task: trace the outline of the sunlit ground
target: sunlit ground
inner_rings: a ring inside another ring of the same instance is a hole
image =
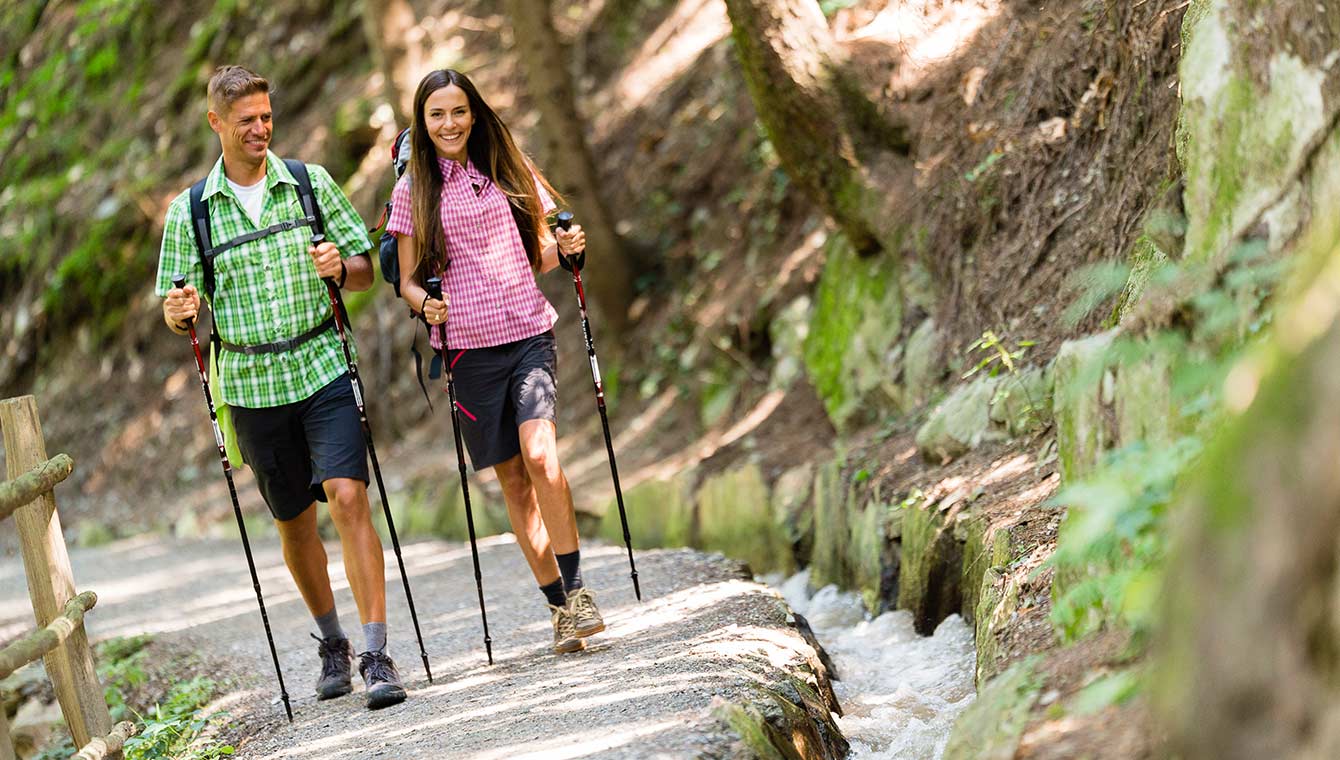
[[[100,602],[87,618],[92,638],[152,633],[199,653],[218,665],[217,677],[238,678],[239,690],[221,698],[217,706],[258,733],[238,757],[305,758],[365,757],[373,747],[390,756],[554,757],[643,756],[649,746],[674,751],[709,734],[712,699],[739,697],[751,683],[770,683],[787,665],[803,659],[804,642],[785,626],[772,592],[693,559],[688,552],[648,552],[637,555],[644,602],[634,601],[624,552],[619,547],[583,546],[584,575],[598,594],[609,630],[591,639],[587,652],[559,657],[551,653],[552,634],[542,600],[510,534],[479,542],[495,665],[487,665],[468,545],[429,541],[402,547],[435,680],[427,684],[393,557],[388,548],[387,583],[392,652],[412,693],[406,705],[372,714],[362,708],[360,695],[318,704],[310,690],[317,668],[311,621],[271,541],[254,545],[262,589],[297,723],[286,724],[241,546],[237,541],[160,544],[142,538],[93,551],[72,551],[77,588],[97,591]],[[0,638],[9,638],[33,627],[20,566],[10,559],[0,564]],[[358,647],[355,608],[344,579],[338,545],[330,545],[330,569],[345,627]]]

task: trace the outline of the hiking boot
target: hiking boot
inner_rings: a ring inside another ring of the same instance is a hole
[[[578,651],[584,648],[584,643],[578,638],[572,616],[566,606],[561,606],[548,605],[552,613],[552,622],[554,630],[554,652],[559,653],[569,653]]]
[[[594,600],[594,594],[588,589],[583,587],[568,593],[567,606],[572,618],[576,637],[583,638],[590,636],[605,630],[605,624]]]
[[[311,635],[319,643],[318,652],[322,662],[321,673],[315,688],[319,700],[329,699],[345,695],[352,691],[351,672],[352,649],[348,639],[341,637],[333,637],[324,639]]]
[[[360,653],[359,673],[364,678],[367,708],[374,710],[400,703],[406,699],[406,694],[395,665],[391,658],[381,651]]]

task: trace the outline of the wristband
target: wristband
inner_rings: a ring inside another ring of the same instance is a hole
[[[423,315],[426,320],[426,316],[425,312],[427,299],[428,301],[430,297],[428,293],[425,293],[419,312],[422,317]]]
[[[341,274],[337,286],[340,290],[344,288],[348,273],[347,267],[343,261],[341,261]]]
[[[559,264],[565,269],[570,272],[574,271],[574,266],[579,273],[585,265],[586,254],[585,250],[570,257],[563,254],[560,249],[558,253]]]

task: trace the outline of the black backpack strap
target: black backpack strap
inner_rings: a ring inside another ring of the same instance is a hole
[[[204,188],[207,178],[202,178],[190,187],[189,200],[192,230],[197,244],[201,259],[203,284],[207,296],[212,301],[215,283],[212,257],[206,254],[212,249],[208,208],[203,197]]]
[[[309,223],[313,235],[320,234],[324,236],[324,224],[319,202],[316,197],[306,165],[301,161],[294,159],[283,159],[284,163],[296,180],[298,184],[297,192],[303,212]],[[347,330],[352,331],[352,326],[349,320],[348,310],[340,299],[341,317]]]
[[[211,308],[215,290],[215,283],[209,213],[203,195],[207,177],[193,183],[189,193],[189,201],[192,229],[198,248],[201,259],[202,271],[202,283]],[[211,327],[210,342],[217,354],[221,344],[217,328],[217,321],[211,318]]]
[[[305,216],[308,217],[313,234],[324,234],[324,225],[320,206],[315,195],[308,170],[303,162],[293,159],[283,159],[284,163],[298,183],[298,197]]]

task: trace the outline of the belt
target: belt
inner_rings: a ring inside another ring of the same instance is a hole
[[[277,353],[292,350],[334,327],[335,323],[333,315],[311,329],[296,337],[259,345],[243,346],[220,340],[221,347],[229,351],[250,355]]]

